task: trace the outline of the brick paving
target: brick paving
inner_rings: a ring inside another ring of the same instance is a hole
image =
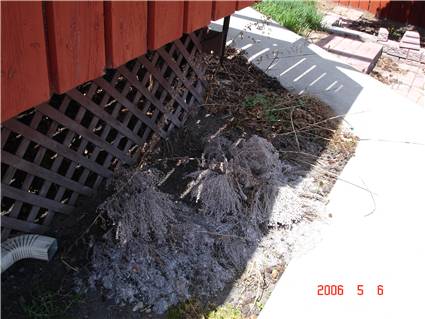
[[[352,66],[361,72],[366,73],[370,73],[381,54],[383,49],[383,45],[371,42],[364,42],[360,40],[348,37],[345,37],[337,35],[330,35],[316,43],[318,45],[326,50],[335,54],[343,61]]]
[[[425,65],[417,62],[408,62],[403,59],[399,59],[399,67],[407,72],[397,77],[398,83],[391,85],[392,88],[416,103],[424,107],[425,107]]]
[[[420,47],[420,40],[418,32],[406,31],[400,42],[388,40],[388,30],[381,28],[378,35],[374,40],[368,41],[332,34],[325,37],[322,34],[315,43],[326,50],[335,54],[343,61],[363,73],[369,73],[373,70],[372,75],[382,82],[388,85],[394,90],[419,105],[425,107],[425,49]],[[380,61],[381,56],[393,61],[389,67]],[[338,15],[329,17],[328,21],[338,20]]]

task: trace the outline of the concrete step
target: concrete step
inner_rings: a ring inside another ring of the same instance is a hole
[[[418,32],[412,31],[406,31],[401,40],[399,46],[401,48],[405,48],[419,51],[420,49],[420,37]]]

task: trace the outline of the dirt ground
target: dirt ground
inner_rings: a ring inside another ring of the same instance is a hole
[[[383,20],[372,17],[361,17],[358,21],[346,21],[342,26],[355,30],[367,33],[373,35],[377,36],[380,28],[386,28],[389,32],[388,36],[389,40],[400,41],[402,37],[406,31],[417,31],[420,36],[420,43],[421,47],[425,47],[425,29],[411,25],[399,23],[394,21],[387,20]]]
[[[51,263],[24,260],[18,263],[2,275],[2,316],[8,318],[211,318],[205,314],[223,304],[230,304],[237,312],[237,318],[256,318],[294,252],[304,247],[299,238],[311,235],[331,218],[321,210],[326,205],[326,198],[339,174],[355,151],[356,139],[326,105],[310,97],[293,95],[281,87],[278,81],[269,77],[250,64],[239,52],[228,50],[222,65],[217,57],[206,57],[209,88],[204,106],[189,119],[184,128],[176,132],[167,141],[158,141],[156,146],[144,154],[135,172],[153,168],[159,171],[163,181],[158,190],[177,199],[187,187],[187,174],[198,170],[204,153],[207,140],[221,136],[233,142],[242,139],[246,141],[255,135],[268,140],[279,154],[279,159],[296,169],[297,185],[306,185],[306,192],[299,191],[293,201],[318,207],[290,225],[281,225],[272,222],[273,215],[265,225],[267,229],[256,247],[252,247],[239,272],[225,282],[225,288],[215,295],[199,298],[193,294],[187,303],[183,300],[166,313],[159,315],[153,313],[151,304],[137,303],[118,305],[110,295],[109,290],[102,286],[91,287],[87,282],[93,272],[93,250],[107,233],[115,230],[112,220],[95,208],[114,194],[106,186],[96,198],[80,203],[78,212],[71,218],[58,221],[50,235],[59,238],[60,249]],[[181,202],[197,211],[200,205],[192,198],[186,198]],[[267,264],[270,260],[264,256],[273,256],[273,264]],[[295,190],[297,186],[290,184],[290,191]]]
[[[395,58],[385,54],[383,54],[378,60],[375,66],[370,75],[380,81],[388,85],[390,85],[398,82],[399,75],[403,75],[407,73],[406,71],[399,67],[399,63]]]

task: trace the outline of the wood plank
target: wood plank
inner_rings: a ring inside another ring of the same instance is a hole
[[[191,81],[188,80],[183,73],[177,63],[168,53],[164,48],[160,48],[158,52],[165,61],[183,83],[188,91],[190,91],[194,97],[198,100],[199,103],[202,103],[203,101],[202,97],[200,95],[195,89]]]
[[[84,95],[76,89],[74,89],[66,93],[68,96],[76,101],[80,104],[85,108],[104,121],[110,126],[115,129],[124,136],[141,146],[143,142],[141,138],[132,131],[125,126],[112,115],[107,112],[103,110],[95,103],[91,99]]]
[[[111,154],[119,159],[125,163],[130,165],[134,164],[134,160],[127,154],[123,153],[117,146],[110,143],[101,138],[97,135],[93,133],[93,131],[86,128],[79,123],[73,120],[49,105],[50,104],[42,104],[36,108],[42,113],[55,121],[60,123],[77,134],[83,137],[95,145]]]
[[[78,193],[88,196],[93,196],[94,194],[93,190],[88,187],[77,182],[71,179],[61,175],[43,167],[30,162],[24,159],[7,152],[3,151],[1,154],[2,158],[2,162],[11,166],[18,169],[51,182],[65,187]]]
[[[412,0],[410,13],[408,18],[408,22],[413,25],[425,27],[425,18],[423,18],[425,15],[425,2],[417,1],[413,1]]]
[[[1,65],[1,94],[2,98],[1,109],[1,120],[2,122],[41,102],[48,100],[50,95],[47,60],[47,55],[41,2],[5,2],[1,1],[1,54],[2,58]]]
[[[154,50],[180,37],[183,33],[184,7],[184,2],[178,1],[148,1],[148,23],[149,27],[148,32],[148,48]]]
[[[425,28],[425,19],[423,18],[425,15],[425,3],[421,2],[421,6],[419,7],[421,14],[420,12],[420,16],[419,21],[417,25]]]
[[[236,9],[236,5],[237,1],[214,1],[213,4],[212,20],[217,20],[232,14]]]
[[[249,6],[253,5],[256,1],[244,0],[240,0],[242,1],[237,1],[237,8],[235,9],[240,10]]]
[[[110,96],[117,100],[121,104],[129,109],[129,111],[133,113],[138,119],[149,127],[154,131],[161,137],[165,138],[164,132],[160,131],[154,122],[148,117],[134,104],[127,99],[119,92],[108,82],[103,78],[99,78],[95,80],[95,83],[106,90]],[[143,141],[143,137],[142,139],[141,141]]]
[[[212,12],[212,1],[185,1],[184,8],[184,32],[189,33],[199,29],[200,28],[206,26],[210,23]]]
[[[2,227],[7,228],[13,229],[24,232],[31,233],[44,233],[48,230],[47,226],[37,224],[13,218],[6,216],[2,216],[1,219],[2,223]],[[7,236],[4,236],[5,238],[3,238],[3,234],[2,235],[2,240],[6,239]]]
[[[163,113],[166,118],[171,120],[177,127],[182,127],[180,121],[173,113],[169,112],[159,100],[152,94],[147,89],[137,78],[137,77],[124,66],[121,66],[118,71],[134,86],[159,110]]]
[[[389,0],[381,0],[380,3],[380,8],[378,17],[381,18],[387,18],[389,15],[391,4]]]
[[[403,4],[409,4],[410,6],[410,3],[406,2],[396,1],[392,1],[390,4],[390,10],[388,18],[394,21],[398,21],[400,22],[407,21],[407,16],[405,16],[406,10],[406,6]]]
[[[369,7],[368,11],[375,15],[379,14],[380,8],[380,1],[374,0],[370,1],[369,2]]]
[[[82,83],[93,79],[103,74],[105,62],[104,22],[103,15],[103,2],[46,2],[47,31],[49,48],[50,67],[52,78],[52,86],[56,92],[62,93]]]
[[[356,9],[359,8],[359,2],[361,1],[357,0],[350,0],[349,5],[351,7]]]
[[[154,77],[168,93],[172,98],[176,101],[187,111],[189,111],[189,107],[186,103],[178,93],[178,92],[173,89],[168,81],[164,78],[163,74],[161,74],[160,70],[153,65],[146,57],[143,56],[138,59]]]
[[[359,9],[367,11],[369,7],[369,1],[367,0],[360,0],[359,3]]]
[[[106,168],[89,159],[81,154],[74,151],[67,146],[61,144],[52,139],[48,138],[44,135],[37,131],[14,119],[12,119],[5,123],[4,122],[4,126],[8,127],[10,130],[21,134],[26,138],[48,149],[53,150],[60,155],[70,160],[80,164],[92,171],[104,177],[108,178],[112,176],[112,172]]]
[[[117,67],[143,54],[147,51],[147,2],[137,2],[121,1],[119,2],[107,1],[104,3],[105,17],[105,30],[106,62],[108,67]]]
[[[205,77],[203,73],[200,69],[199,66],[194,63],[194,59],[193,58],[195,53],[193,49],[191,53],[190,54],[187,50],[184,44],[179,40],[174,41],[176,46],[180,52],[184,57],[189,64],[190,66],[195,72],[198,77],[198,78],[204,86],[205,87],[207,87],[207,83],[205,79],[204,80]]]
[[[2,191],[2,195],[10,198],[28,203],[36,206],[50,209],[56,212],[67,214],[71,213],[75,207],[65,204],[46,198],[37,195],[28,191],[21,190],[17,188],[4,184],[1,185]]]

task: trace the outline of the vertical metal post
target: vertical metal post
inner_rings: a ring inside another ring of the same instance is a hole
[[[220,51],[220,61],[221,63],[224,57],[226,43],[228,31],[229,29],[230,20],[230,16],[226,16],[224,19],[222,33],[222,41]]]

